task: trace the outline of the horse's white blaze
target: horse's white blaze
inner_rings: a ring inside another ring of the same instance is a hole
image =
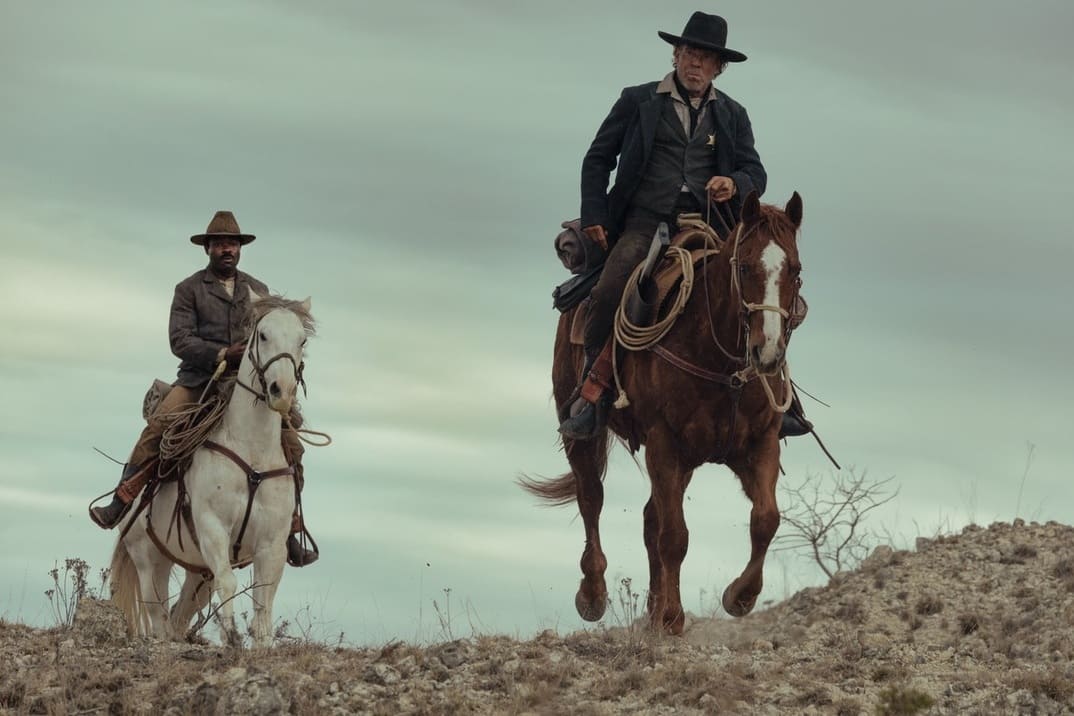
[[[768,306],[780,306],[779,289],[779,280],[786,258],[784,250],[772,241],[762,253],[761,260],[766,275],[765,282],[765,291],[762,303]],[[764,311],[763,325],[764,343],[761,348],[759,357],[762,364],[772,364],[778,359],[779,351],[779,341],[782,332],[781,315],[773,311]]]

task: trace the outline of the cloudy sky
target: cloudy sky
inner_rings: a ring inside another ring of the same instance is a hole
[[[584,534],[575,510],[539,508],[513,484],[519,473],[554,475],[565,470],[550,396],[551,288],[566,277],[551,248],[560,221],[577,215],[580,158],[622,86],[658,79],[670,70],[670,50],[656,30],[678,33],[695,5],[678,2],[385,2],[73,3],[0,1],[0,390],[5,408],[0,419],[0,617],[48,625],[47,570],[67,556],[105,566],[116,536],[93,527],[84,513],[87,500],[113,486],[119,471],[92,447],[124,459],[140,429],[141,396],[153,378],[175,375],[165,331],[173,284],[204,265],[205,256],[189,243],[217,209],[229,208],[258,240],[244,251],[241,267],[292,298],[310,295],[322,330],[308,353],[308,418],[336,442],[308,453],[306,507],[323,555],[317,566],[286,572],[275,614],[314,619],[316,632],[357,643],[439,638],[445,613],[455,634],[579,628],[572,604]],[[730,2],[708,8],[729,18],[729,45],[750,55],[717,83],[748,108],[770,180],[765,200],[781,204],[797,189],[806,203],[801,248],[810,319],[796,335],[790,358],[797,380],[832,407],[807,401],[807,411],[842,464],[897,482],[902,492],[874,521],[900,539],[1016,516],[1070,522],[1074,506],[1069,319],[1074,95],[1069,77],[1074,6],[1067,2],[922,1],[885,3]],[[747,561],[749,504],[726,468],[699,469],[688,496],[691,548],[682,573],[685,608],[703,612]],[[648,482],[620,448],[609,471],[603,529],[611,580],[647,581],[640,513]],[[778,599],[820,578],[805,556],[769,560],[765,597]],[[813,441],[799,438],[784,448],[785,484],[830,472]]]

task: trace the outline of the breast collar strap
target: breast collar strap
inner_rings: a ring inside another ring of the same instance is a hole
[[[207,439],[202,445],[207,449],[227,457],[241,469],[247,477],[248,491],[248,501],[241,526],[232,548],[232,561],[238,561],[239,550],[249,521],[256,492],[262,481],[269,478],[295,474],[294,465],[262,472],[256,471],[240,456],[228,448]]]

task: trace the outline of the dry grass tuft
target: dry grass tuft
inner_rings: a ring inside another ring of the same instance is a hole
[[[977,631],[981,625],[980,618],[975,614],[971,614],[967,613],[959,616],[958,619],[960,633],[965,636],[972,634]]]
[[[1045,672],[1027,671],[1013,672],[1006,677],[1005,681],[1012,689],[1025,689],[1037,695],[1041,695],[1062,704],[1074,706],[1074,683],[1058,668],[1054,667]]]
[[[892,686],[881,691],[879,695],[879,702],[876,709],[876,713],[882,716],[890,716],[915,714],[932,706],[935,702],[933,698],[925,693],[905,685]]]
[[[930,616],[938,614],[943,611],[944,605],[943,601],[939,597],[933,596],[925,596],[918,600],[915,606],[916,613],[923,616]]]

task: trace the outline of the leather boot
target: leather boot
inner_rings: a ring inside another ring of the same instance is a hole
[[[581,403],[580,410],[560,424],[559,431],[564,437],[577,440],[589,440],[594,438],[605,428],[607,421],[607,415],[611,402],[611,395],[602,394],[595,405],[580,397],[576,403]]]
[[[612,344],[610,340],[591,365],[588,356],[583,371],[585,377],[579,396],[571,406],[567,417],[561,421],[559,432],[565,437],[577,440],[591,440],[604,430],[611,405],[611,354]]]
[[[304,545],[304,540],[300,540],[299,535],[305,531],[301,516],[295,513],[292,522],[292,531],[287,540],[287,563],[294,567],[302,567],[314,563],[320,557],[315,545],[313,549],[307,549]]]
[[[122,475],[111,502],[105,506],[92,507],[89,511],[91,519],[99,526],[104,529],[114,528],[122,519],[137,493],[130,494],[131,490],[122,488],[133,478],[138,477],[142,466],[128,463],[124,465]]]
[[[779,438],[791,437],[809,434],[813,430],[813,426],[811,422],[805,418],[803,407],[796,394],[792,399],[792,403],[790,407],[783,415]]]

